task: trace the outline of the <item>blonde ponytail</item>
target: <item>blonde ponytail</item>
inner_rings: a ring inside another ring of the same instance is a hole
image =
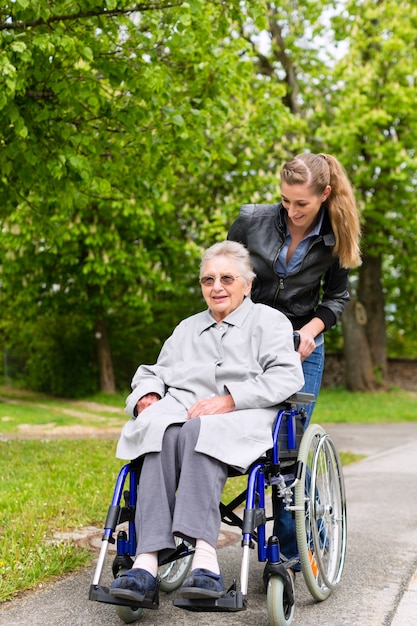
[[[331,192],[327,200],[327,206],[330,220],[336,241],[334,248],[333,253],[339,257],[342,267],[349,268],[357,267],[360,263],[360,249],[359,244],[361,231],[359,214],[351,185],[343,167],[337,159],[331,155],[325,154],[321,155],[329,164]]]
[[[314,194],[321,195],[327,186],[331,185],[331,191],[325,203],[335,238],[335,244],[333,248],[333,255],[338,257],[341,265],[345,269],[356,267],[360,264],[360,249],[359,244],[361,231],[359,214],[351,185],[343,166],[334,156],[323,153],[318,154],[304,153],[295,157],[284,165],[281,171],[281,180],[290,185],[301,184],[307,184]]]

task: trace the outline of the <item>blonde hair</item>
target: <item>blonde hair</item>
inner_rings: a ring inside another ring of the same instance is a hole
[[[204,252],[200,266],[200,278],[202,277],[205,265],[209,261],[218,256],[225,256],[229,257],[237,263],[240,269],[241,275],[247,283],[251,282],[255,277],[256,275],[253,270],[253,267],[248,250],[240,243],[230,240],[226,240],[215,244],[210,247]]]
[[[321,153],[317,154],[306,153],[296,156],[284,164],[281,171],[281,181],[289,185],[302,185],[307,184],[315,195],[321,195],[329,184],[332,190],[324,204],[327,208],[331,225],[335,238],[335,244],[333,248],[333,255],[338,257],[342,267],[347,268],[357,267],[360,263],[360,250],[359,243],[361,230],[359,214],[351,185],[344,169],[340,162],[332,155]]]

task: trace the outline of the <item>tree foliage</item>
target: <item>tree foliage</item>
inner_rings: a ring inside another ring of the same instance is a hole
[[[397,3],[389,1],[376,2],[347,2],[345,12],[334,20],[336,35],[344,41],[349,33],[349,51],[335,67],[334,78],[337,89],[332,101],[337,102],[332,119],[333,132],[328,124],[326,138],[333,146],[337,145],[354,182],[363,212],[363,264],[359,272],[357,296],[365,307],[367,317],[364,332],[374,368],[376,383],[384,381],[386,373],[386,337],[398,354],[415,355],[416,340],[413,320],[417,314],[416,285],[417,273],[411,259],[415,256],[417,232],[415,188],[417,168],[416,150],[417,130],[414,103],[416,86],[417,52],[415,44],[417,33],[417,6],[412,2]]]
[[[306,122],[305,149],[334,153],[344,165],[354,186],[363,219],[363,262],[358,271],[352,274],[353,306],[348,308],[344,317],[345,344],[349,349],[346,371],[354,374],[353,388],[373,388],[385,382],[387,346],[397,354],[411,356],[415,354],[416,340],[413,321],[416,316],[416,272],[410,260],[416,254],[416,206],[415,193],[416,171],[416,115],[412,104],[415,97],[417,14],[415,3],[407,2],[401,4],[391,1],[352,0],[345,2],[290,3],[277,1],[268,3],[270,49],[267,55],[260,55],[258,63],[264,73],[287,84],[286,106]]]
[[[198,261],[202,248],[224,237],[242,202],[271,202],[277,198],[277,171],[285,158],[304,150],[333,152],[347,168],[363,213],[363,266],[352,277],[353,292],[365,309],[368,322],[350,331],[358,340],[355,368],[368,361],[383,378],[386,347],[406,356],[415,348],[416,274],[413,262],[417,229],[415,204],[416,156],[415,95],[417,10],[413,2],[350,0],[341,3],[318,0],[302,2],[246,0],[132,2],[128,0],[48,0],[4,2],[0,28],[0,282],[1,330],[5,352],[20,361],[31,386],[63,395],[86,393],[98,386],[111,391],[116,383],[125,389],[138,362],[154,359],[161,343],[178,320],[203,306],[197,283]]]
[[[84,344],[86,330],[102,356],[113,341],[120,348],[119,361],[133,363],[155,356],[156,348],[179,318],[201,306],[196,280],[201,247],[224,235],[233,210],[242,198],[255,194],[260,184],[273,188],[277,154],[267,157],[278,137],[283,137],[290,120],[280,100],[283,92],[279,85],[264,85],[254,76],[249,45],[239,34],[241,23],[259,23],[259,4],[235,2],[90,2],[28,2],[20,0],[8,5],[8,18],[1,24],[0,74],[4,83],[0,98],[1,141],[0,160],[0,215],[2,227],[1,292],[4,331],[9,342],[23,339],[21,329],[30,319],[34,333],[26,351],[35,353],[45,331],[44,319],[62,320],[63,329],[82,319]],[[103,387],[114,388],[111,363],[100,361]],[[59,350],[59,340],[50,350]]]

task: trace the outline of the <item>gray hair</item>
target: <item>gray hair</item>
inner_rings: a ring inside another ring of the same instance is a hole
[[[226,241],[219,242],[206,249],[203,255],[200,266],[200,278],[202,277],[204,268],[209,261],[218,256],[228,256],[238,264],[240,274],[248,284],[254,279],[256,275],[253,270],[252,264],[248,250],[240,243],[233,241],[226,240]]]

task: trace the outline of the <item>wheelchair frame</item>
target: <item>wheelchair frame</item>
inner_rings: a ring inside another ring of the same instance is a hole
[[[264,573],[269,621],[271,626],[291,625],[295,603],[293,578],[289,569],[300,563],[305,582],[314,599],[321,601],[327,598],[340,580],[343,570],[346,547],[346,501],[341,462],[332,440],[320,425],[312,424],[304,432],[305,411],[303,407],[316,399],[314,395],[298,392],[286,401],[278,412],[273,431],[273,447],[265,456],[252,464],[248,471],[247,488],[229,504],[220,503],[222,522],[232,526],[238,526],[242,532],[242,560],[240,574],[240,587],[236,581],[221,598],[192,600],[180,598],[174,600],[174,606],[193,611],[242,611],[247,605],[250,551],[257,543],[258,561],[266,563]],[[136,548],[135,515],[136,497],[141,465],[140,460],[124,465],[119,473],[105,523],[101,549],[89,595],[90,600],[117,605],[118,616],[127,623],[138,619],[143,608],[158,609],[159,598],[139,604],[111,596],[108,588],[101,585],[100,581],[109,544],[115,542],[113,535],[118,525],[128,522],[128,532],[121,530],[117,536],[117,554],[112,565],[113,577],[132,566]],[[282,500],[286,509],[294,512],[299,559],[287,560],[281,553],[278,539],[274,536],[266,537],[266,524],[275,518],[278,498]],[[171,591],[179,587],[187,575],[194,548],[181,541],[176,551],[160,570],[161,590]],[[265,490],[272,487],[272,517],[266,515]],[[234,512],[246,502],[242,518]],[[229,476],[242,475],[229,467]],[[288,485],[288,470],[294,476]],[[123,490],[128,477],[129,490]]]

